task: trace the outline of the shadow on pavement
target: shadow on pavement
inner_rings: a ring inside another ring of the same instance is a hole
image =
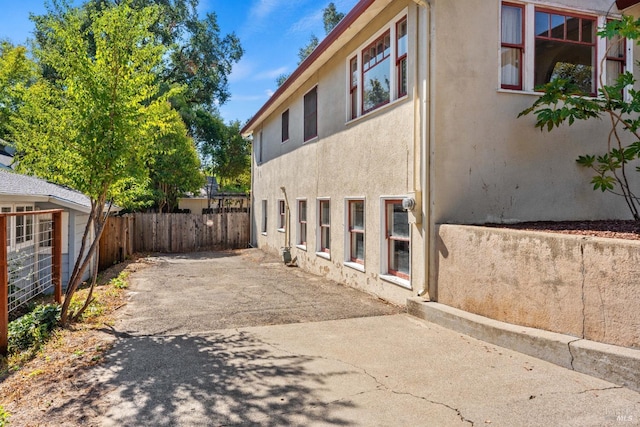
[[[96,369],[96,376],[91,391],[81,402],[72,401],[67,404],[87,408],[99,406],[106,415],[102,425],[143,425],[164,426],[187,425],[306,425],[313,424],[348,425],[348,421],[332,415],[333,411],[352,406],[349,402],[331,402],[331,409],[323,405],[320,397],[328,376],[311,372],[305,365],[314,363],[316,358],[289,354],[258,340],[246,331],[231,332],[202,337],[185,335],[156,337],[150,336],[126,336],[119,340],[110,352],[106,363]],[[109,391],[109,400],[100,402],[99,395]],[[348,375],[347,371],[329,375]],[[57,409],[64,412],[65,406]]]

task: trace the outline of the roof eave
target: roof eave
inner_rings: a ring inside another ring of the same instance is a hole
[[[619,10],[623,10],[640,3],[640,0],[616,0],[616,5]]]
[[[301,76],[315,65],[320,66],[316,62],[364,13],[376,0],[361,0],[356,5],[336,26],[319,44],[316,48],[275,92],[242,129],[241,133],[246,136],[252,133],[256,125],[269,110],[277,103],[279,99],[295,85]]]

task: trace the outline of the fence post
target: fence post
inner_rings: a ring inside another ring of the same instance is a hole
[[[53,236],[52,253],[53,257],[52,264],[52,279],[54,286],[54,292],[55,300],[58,304],[62,304],[62,282],[61,278],[62,260],[62,212],[55,212],[52,214],[53,224]]]
[[[7,252],[6,242],[7,240],[7,217],[4,215],[0,215],[0,354],[5,355],[7,354],[8,346],[8,275]]]

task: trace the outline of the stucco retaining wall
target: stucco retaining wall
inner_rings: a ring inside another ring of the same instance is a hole
[[[551,331],[599,342],[640,349],[640,242],[616,239],[608,239],[528,231],[457,225],[439,225],[438,230],[436,273],[438,302],[473,313],[509,323]]]

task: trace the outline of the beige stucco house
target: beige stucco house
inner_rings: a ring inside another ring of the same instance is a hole
[[[242,131],[253,136],[252,244],[275,253],[289,247],[299,266],[403,305],[410,296],[425,295],[437,300],[437,258],[437,232],[438,224],[473,224],[549,220],[584,220],[629,218],[623,200],[607,194],[594,193],[589,183],[589,173],[576,164],[577,155],[600,151],[607,134],[607,124],[596,121],[581,123],[549,133],[534,128],[535,117],[516,117],[539,96],[534,87],[549,80],[564,65],[582,70],[585,87],[596,93],[600,69],[608,80],[624,69],[630,69],[640,54],[631,42],[606,58],[607,41],[596,36],[597,27],[621,14],[615,0],[362,0],[260,109]],[[626,13],[638,13],[635,0],[618,1]]]

